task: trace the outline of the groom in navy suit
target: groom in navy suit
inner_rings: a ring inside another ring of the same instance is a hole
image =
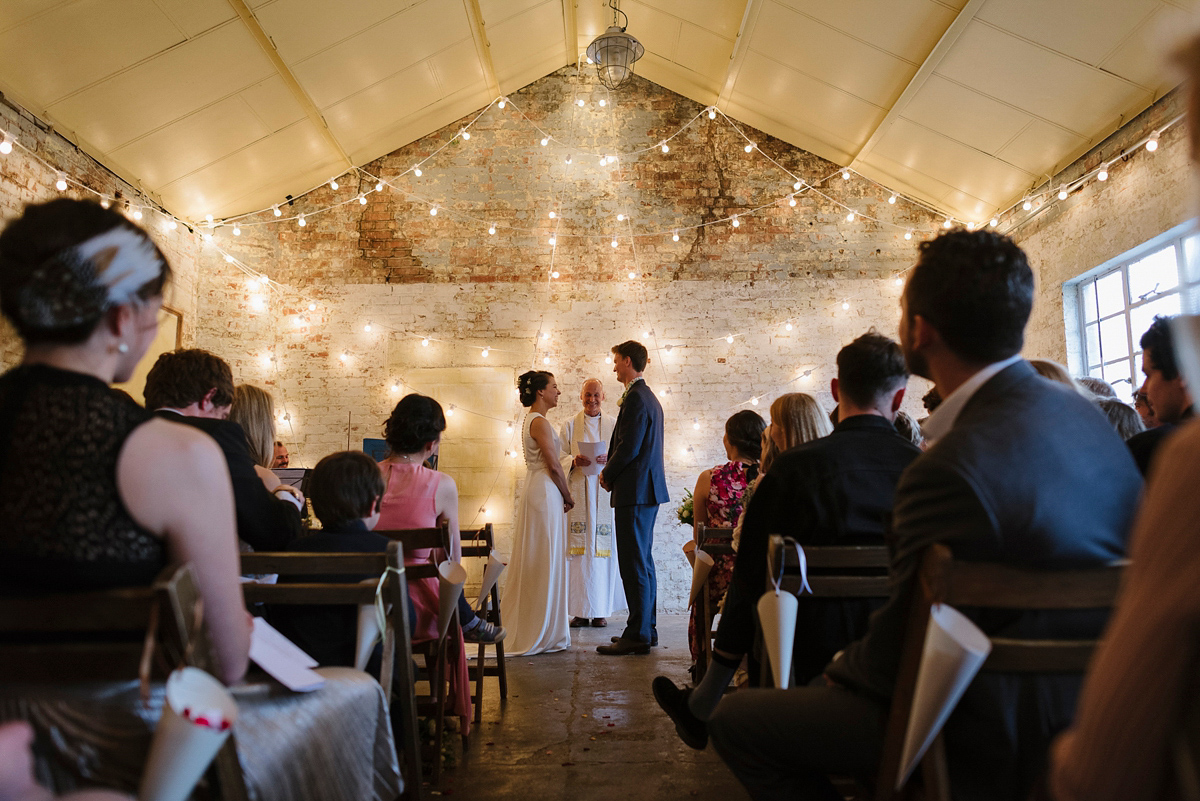
[[[615,375],[627,387],[619,402],[620,409],[609,445],[606,465],[599,477],[601,486],[610,492],[610,502],[614,510],[618,563],[629,610],[627,625],[622,634],[610,645],[598,646],[597,652],[608,655],[647,654],[657,642],[656,617],[656,574],[652,551],[654,527],[659,505],[668,501],[663,462],[663,408],[641,376],[648,362],[647,348],[635,341],[628,341],[612,348]]]

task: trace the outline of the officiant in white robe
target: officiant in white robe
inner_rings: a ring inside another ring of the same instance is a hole
[[[602,403],[605,398],[603,384],[597,379],[587,379],[581,390],[582,410],[561,428],[562,464],[576,505],[568,514],[568,613],[572,616],[571,627],[606,626],[608,617],[626,609],[626,601],[618,568],[612,511],[608,492],[599,486],[598,475],[583,475],[591,460],[582,454],[579,443],[609,443],[615,424],[615,417],[603,414]],[[605,454],[596,458],[601,466],[607,458]]]

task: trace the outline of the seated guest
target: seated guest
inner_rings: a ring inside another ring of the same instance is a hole
[[[1147,475],[1157,450],[1164,440],[1172,434],[1179,423],[1194,416],[1192,397],[1185,380],[1178,370],[1170,323],[1171,317],[1156,315],[1150,327],[1142,336],[1140,342],[1142,349],[1142,370],[1146,380],[1142,387],[1158,425],[1129,439],[1127,443],[1143,476]]]
[[[1083,389],[1070,374],[1064,366],[1051,360],[1034,358],[1027,361],[1038,374],[1047,379],[1061,384],[1090,397],[1090,393]]]
[[[1089,392],[1095,397],[1099,399],[1109,398],[1113,399],[1117,399],[1117,393],[1111,384],[1101,378],[1089,376],[1086,376],[1074,379],[1080,386]]]
[[[449,526],[450,554],[439,549],[416,549],[404,554],[406,564],[461,560],[461,546],[458,519],[458,496],[456,484],[450,476],[426,467],[424,463],[438,453],[442,434],[446,426],[444,413],[439,403],[432,398],[414,393],[403,397],[396,405],[386,424],[384,435],[391,452],[378,466],[383,475],[385,486],[378,527],[381,531],[438,527],[444,522]],[[459,595],[459,619],[464,633],[450,644],[457,657],[449,681],[453,705],[460,718],[460,732],[468,734],[472,713],[471,697],[464,641],[494,643],[504,639],[506,631],[476,615],[468,602]],[[436,578],[408,581],[410,597],[418,619],[411,638],[415,644],[438,638],[439,584]]]
[[[274,443],[272,463],[269,467],[276,468],[287,468],[289,465],[289,453],[287,447],[281,441],[277,440]]]
[[[1134,407],[1142,421],[1146,430],[1157,428],[1159,424],[1158,420],[1145,393],[1145,389],[1144,384],[1134,392]]]
[[[1096,403],[1123,440],[1127,441],[1132,437],[1145,431],[1141,418],[1133,407],[1115,398],[1097,398]]]
[[[723,443],[728,462],[702,472],[698,477],[693,495],[694,540],[701,549],[706,543],[700,541],[700,532],[705,526],[735,528],[743,512],[743,499],[756,475],[765,423],[759,414],[748,409],[734,413],[726,422]],[[716,555],[707,579],[706,592],[714,608],[724,596],[732,574],[735,555]],[[702,607],[697,601],[689,620],[688,639],[693,662],[699,659],[701,644],[697,637],[697,622]],[[699,624],[703,636],[708,636],[706,620]]]
[[[299,509],[303,510],[303,496],[299,489],[283,483],[269,468],[274,460],[275,415],[273,399],[269,393],[258,387],[242,383],[234,388],[233,401],[230,407],[228,420],[241,426],[246,436],[247,446],[254,464],[255,472],[268,490],[279,494],[281,498],[290,498]]]
[[[27,346],[21,365],[0,376],[0,438],[6,443],[0,465],[0,592],[63,592],[149,584],[169,564],[192,564],[214,658],[213,673],[225,683],[235,683],[246,673],[251,629],[239,584],[233,498],[219,447],[195,428],[155,417],[111,393],[109,383],[128,380],[155,336],[169,266],[148,235],[117,212],[89,202],[61,199],[30,207],[0,234],[0,307]],[[391,798],[398,790],[396,759],[381,688],[370,677],[356,671],[327,672],[325,688],[307,697],[269,692],[239,697],[238,743],[250,791],[262,799],[361,799],[373,793]],[[38,731],[35,754],[40,774],[74,785],[102,783],[124,790],[136,788],[164,688],[155,687],[146,706],[133,682],[76,687],[0,688],[0,718],[25,717]],[[337,724],[339,740],[314,745],[312,732]],[[254,759],[265,752],[277,758]]]
[[[230,367],[225,361],[207,351],[191,349],[161,354],[148,374],[144,393],[147,409],[155,411],[157,416],[187,425],[205,432],[217,442],[223,453],[234,493],[238,537],[255,550],[270,551],[282,550],[302,532],[301,515],[295,503],[295,490],[276,479],[273,487],[257,472],[242,427],[227,420],[233,399],[234,389]]]
[[[384,484],[377,464],[362,452],[346,451],[328,455],[318,462],[310,479],[310,498],[314,513],[323,527],[294,541],[288,551],[310,553],[386,553],[390,539],[372,532],[379,520]],[[322,665],[354,666],[358,611],[354,606],[340,605],[324,606],[280,605],[270,609],[269,619],[283,633]],[[293,578],[298,581],[351,583],[379,577],[364,575],[314,575]],[[416,627],[415,612],[410,604],[410,630]]]
[[[901,409],[896,414],[894,422],[894,426],[900,435],[911,442],[919,448],[923,448],[925,441],[919,425],[911,415]]]
[[[904,397],[909,374],[899,345],[873,329],[843,348],[837,355],[838,376],[831,381],[831,393],[839,401],[840,419],[833,433],[780,453],[765,475],[744,515],[741,546],[717,634],[713,664],[695,691],[679,690],[665,676],[654,679],[654,696],[674,720],[687,745],[703,749],[706,739],[704,722],[710,718],[734,672],[755,641],[755,607],[764,590],[769,536],[776,534],[790,536],[803,545],[882,545],[897,480],[921,451],[897,432],[892,423]],[[867,619],[877,603],[863,599],[841,600],[803,598],[798,614],[793,664],[800,685],[818,675],[835,653],[865,632]]]
[[[759,471],[742,501],[743,510],[747,507],[757,486],[776,457],[783,452],[799,445],[828,435],[832,430],[830,416],[826,415],[815,398],[807,393],[787,393],[776,398],[770,408],[771,423],[767,426]],[[738,519],[734,534],[733,546],[736,551],[740,546],[742,519]]]
[[[1019,356],[1033,298],[1033,276],[1023,252],[1008,238],[991,232],[959,230],[923,243],[901,299],[900,339],[911,370],[934,381],[944,401],[926,425],[934,444],[906,469],[895,491],[892,525],[891,597],[871,618],[866,636],[848,646],[811,685],[790,690],[749,690],[722,700],[708,726],[715,748],[755,798],[838,798],[826,775],[833,771],[871,777],[875,772],[921,556],[932,543],[946,543],[956,558],[1050,569],[1104,564],[1122,555],[1141,484],[1135,465],[1106,419],[1081,394],[1040,378]],[[1025,797],[1043,761],[1049,738],[1070,723],[1079,680],[1071,676],[1013,676],[982,674],[970,684],[944,729],[952,791],[956,798],[1012,799]],[[1098,634],[1103,625],[1103,614],[1071,612],[982,615],[963,609],[988,634],[1018,633],[1065,639]]]
[[[34,759],[31,750],[34,734],[32,727],[23,722],[12,722],[0,725],[0,801],[106,801],[133,801],[132,796],[108,790],[97,789],[76,791],[57,796],[39,783],[35,777]]]

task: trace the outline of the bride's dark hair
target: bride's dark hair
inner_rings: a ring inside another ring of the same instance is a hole
[[[517,385],[521,404],[525,407],[530,407],[536,400],[537,392],[546,388],[553,377],[551,372],[534,370],[526,372],[519,377]]]

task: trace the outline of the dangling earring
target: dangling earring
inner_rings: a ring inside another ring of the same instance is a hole
[[[129,346],[126,342],[122,342],[117,345],[117,352],[124,354],[129,352]]]

